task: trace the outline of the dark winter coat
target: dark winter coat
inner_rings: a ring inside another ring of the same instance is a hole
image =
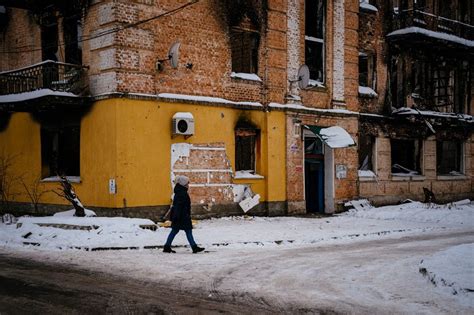
[[[174,190],[174,195],[173,202],[171,210],[170,218],[172,222],[171,227],[176,228],[181,230],[185,230],[192,229],[191,212],[191,203],[190,198],[187,191],[188,189],[180,184],[176,184]]]

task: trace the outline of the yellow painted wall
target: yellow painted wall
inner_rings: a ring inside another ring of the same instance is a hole
[[[286,196],[285,189],[285,118],[283,112],[265,113],[261,110],[240,110],[233,108],[147,101],[143,101],[124,99],[117,99],[117,119],[118,177],[117,182],[120,199],[125,199],[127,206],[140,206],[169,204],[171,193],[170,173],[171,165],[171,144],[184,142],[199,144],[217,142],[224,142],[226,146],[226,154],[234,168],[235,162],[235,147],[234,128],[240,116],[245,116],[261,129],[261,152],[257,164],[257,172],[266,178],[253,180],[235,180],[236,184],[250,183],[254,192],[261,194],[261,201],[284,201]],[[172,139],[170,134],[172,117],[177,112],[191,112],[195,120],[195,134],[187,139],[181,136]],[[267,131],[267,120],[271,120],[271,132]],[[267,158],[271,146],[272,158]],[[270,182],[271,189],[267,190],[267,182]],[[269,175],[269,162],[272,167],[272,171]]]
[[[108,207],[128,207],[166,205],[170,203],[171,190],[170,175],[171,144],[183,142],[200,144],[204,143],[221,142],[226,143],[226,153],[234,169],[235,161],[235,147],[234,128],[241,114],[252,121],[261,131],[260,153],[257,157],[257,171],[264,179],[244,179],[234,180],[236,184],[250,184],[254,192],[260,194],[262,201],[284,201],[286,197],[285,168],[285,116],[283,112],[272,112],[266,113],[261,110],[241,110],[233,108],[126,99],[116,99],[97,101],[81,120],[81,183],[73,185],[85,206]],[[26,182],[30,183],[41,173],[40,125],[32,119],[29,113],[14,113],[11,118],[7,129],[0,133],[0,153],[17,154],[15,174],[23,174]],[[171,138],[171,119],[176,112],[190,112],[194,115],[196,129],[195,135],[186,139],[181,136]],[[43,203],[65,204],[64,200],[51,193],[41,198]],[[116,178],[117,194],[108,194],[108,180]],[[23,188],[18,186],[18,191],[22,193],[14,201],[30,202]],[[43,190],[58,188],[58,183],[40,183]]]

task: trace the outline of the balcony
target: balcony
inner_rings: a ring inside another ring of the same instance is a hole
[[[457,48],[472,49],[474,46],[474,26],[455,20],[439,16],[422,10],[414,9],[408,9],[393,13],[392,26],[392,31],[388,34],[388,38],[393,41],[401,42],[408,39],[413,43],[423,43],[428,46],[433,45],[446,48]]]
[[[60,104],[76,104],[80,105],[83,103],[86,86],[85,81],[86,67],[79,65],[57,62],[49,60],[27,67],[10,71],[0,72],[0,109],[5,109],[15,111],[21,111],[39,107],[54,107]]]

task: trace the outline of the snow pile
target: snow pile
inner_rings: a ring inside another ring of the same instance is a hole
[[[409,220],[413,222],[428,223],[432,223],[446,225],[464,225],[468,227],[474,228],[474,205],[471,203],[461,204],[453,203],[445,205],[430,204],[426,204],[419,202],[409,202],[409,203],[393,206],[387,206],[369,209],[371,211],[363,211],[351,210],[345,215],[353,217],[370,219],[385,220]]]
[[[119,248],[140,248],[157,245],[162,240],[157,240],[156,235],[153,231],[141,228],[155,226],[153,221],[146,219],[90,217],[73,217],[63,214],[58,216],[40,217],[23,217],[19,218],[17,225],[0,226],[1,244],[10,247],[14,247],[26,245],[39,245],[43,248],[50,249],[76,249]]]
[[[371,97],[377,97],[378,95],[373,89],[369,87],[359,86],[358,89],[358,93],[361,95]]]
[[[419,271],[431,281],[435,286],[446,290],[454,295],[460,295],[462,298],[470,300],[471,296],[474,291],[474,244],[463,244],[446,249],[448,250],[441,251],[423,260],[420,265]]]

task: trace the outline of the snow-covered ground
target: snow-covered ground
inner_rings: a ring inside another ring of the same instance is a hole
[[[291,306],[297,309],[327,309],[345,312],[353,310],[357,313],[374,312],[417,313],[474,313],[474,205],[469,200],[458,204],[440,205],[428,205],[416,202],[401,205],[350,211],[336,216],[319,218],[283,217],[270,218],[248,216],[203,220],[196,224],[194,234],[196,241],[209,252],[192,256],[183,232],[179,233],[174,243],[177,254],[166,254],[154,248],[163,244],[170,230],[161,227],[154,231],[139,226],[149,226],[152,222],[142,219],[53,217],[37,218],[20,218],[21,226],[0,224],[0,252],[45,261],[71,264],[100,271],[130,276],[149,281],[169,282],[188,290],[204,290],[210,297],[229,296],[244,298],[260,299],[283,310]],[[116,251],[87,251],[110,247],[139,249]],[[63,229],[66,225],[93,226],[87,230]]]

